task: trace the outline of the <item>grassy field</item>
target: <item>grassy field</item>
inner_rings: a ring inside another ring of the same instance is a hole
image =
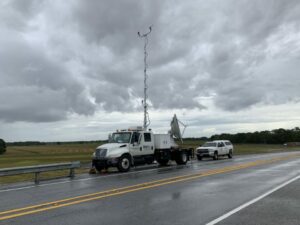
[[[91,156],[94,150],[101,142],[97,143],[86,144],[63,144],[57,145],[53,144],[51,145],[29,146],[9,146],[6,153],[4,155],[0,155],[0,168],[16,167],[34,165],[65,162],[76,161],[80,161],[83,163],[89,163],[91,160]],[[299,150],[300,148],[290,147],[285,147],[281,145],[273,145],[251,144],[238,144],[234,145],[235,149],[234,154],[249,154],[266,153]],[[33,180],[33,174],[28,174],[28,175],[5,177],[0,177],[0,184],[18,181]],[[55,172],[43,173],[40,175],[45,178],[67,175],[68,171],[59,171]],[[182,146],[186,148],[196,148],[202,143],[198,141],[186,141]],[[88,168],[82,168],[76,171],[76,173],[88,173]]]
[[[8,146],[7,151],[4,155],[0,155],[0,168],[14,167],[34,165],[41,164],[54,163],[75,161],[88,162],[91,160],[91,156],[96,147],[102,143],[93,143],[91,144],[71,144],[51,145],[29,146]]]
[[[8,146],[7,151],[4,155],[0,155],[0,168],[18,167],[35,165],[66,162],[75,161],[81,161],[81,163],[89,163],[91,160],[91,156],[96,147],[102,143],[100,141],[99,143],[83,144],[68,144],[54,145],[26,146]],[[33,174],[27,174],[25,175],[12,176],[4,177],[0,177],[0,185],[3,184],[25,181],[29,181],[33,180],[34,176]],[[67,176],[70,171],[54,171],[40,174],[41,179],[47,179],[56,177]],[[76,169],[76,173],[88,173],[88,168],[83,167],[79,169]]]

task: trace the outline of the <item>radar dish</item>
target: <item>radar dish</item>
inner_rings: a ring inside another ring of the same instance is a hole
[[[171,135],[175,137],[176,138],[180,139],[182,143],[182,138],[184,131],[186,127],[186,125],[185,125],[177,119],[177,117],[175,113],[174,116],[172,120],[170,126],[171,124],[171,132],[170,130]],[[181,133],[179,125],[179,123],[183,125],[184,127],[183,133]]]

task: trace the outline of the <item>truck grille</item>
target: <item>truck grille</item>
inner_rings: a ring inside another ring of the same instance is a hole
[[[96,158],[105,158],[107,153],[107,149],[96,149]]]
[[[208,149],[200,149],[199,148],[198,153],[208,153],[209,152]]]

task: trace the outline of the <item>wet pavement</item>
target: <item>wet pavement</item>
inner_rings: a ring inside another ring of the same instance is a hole
[[[227,212],[262,194],[299,174],[300,157],[294,153],[281,153],[279,154],[272,154],[241,156],[230,159],[224,159],[216,161],[207,160],[199,162],[195,161],[185,166],[172,166],[164,168],[150,167],[125,174],[116,173],[105,175],[85,175],[72,180],[64,180],[45,182],[38,186],[30,185],[0,188],[0,224],[32,225],[39,224],[90,224],[129,224],[134,225],[161,224],[165,225],[170,224],[205,224],[217,218]],[[284,202],[286,211],[297,202],[291,200],[293,196],[299,196],[299,185],[293,188],[294,182],[271,195],[220,222],[220,224],[269,224],[267,223],[254,223],[246,215],[259,218],[267,217],[271,218],[272,214],[281,215],[276,207],[279,202]],[[282,191],[281,199],[275,196]],[[294,211],[287,211],[287,215],[292,215]],[[281,159],[276,161],[269,161],[273,158]],[[36,206],[46,202],[45,206]],[[248,212],[242,214],[244,210],[252,210]],[[293,223],[293,217],[288,216]],[[274,210],[264,211],[265,208]],[[28,205],[34,208],[27,209]],[[14,211],[7,213],[8,209]],[[273,201],[268,199],[273,196]],[[292,190],[283,191],[287,188]]]

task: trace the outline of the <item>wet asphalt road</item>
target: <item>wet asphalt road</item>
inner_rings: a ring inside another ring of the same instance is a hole
[[[230,159],[224,159],[216,161],[207,160],[200,162],[195,161],[185,166],[172,166],[165,168],[150,167],[146,170],[135,171],[125,174],[82,176],[73,181],[65,180],[44,182],[39,186],[27,186],[10,189],[6,187],[0,189],[0,224],[33,225],[49,224],[53,225],[96,224],[115,224],[146,225],[151,224],[174,225],[205,224],[210,222],[226,213],[300,174],[300,155],[293,157],[293,153],[284,153],[282,154],[272,154],[241,156]],[[299,186],[300,181],[295,181],[259,201],[221,221],[220,224],[298,224],[294,221],[300,221],[299,210],[300,190]],[[44,206],[29,214],[23,215],[26,207],[67,198],[72,198],[59,207],[59,201],[48,207]],[[272,158],[280,158],[290,156],[290,158],[272,162],[262,161]],[[110,189],[108,193],[93,195],[94,199],[89,195]],[[22,208],[22,210],[8,213],[2,212]],[[134,187],[123,189],[122,188],[135,185]],[[260,160],[261,164],[254,164]],[[8,214],[12,218],[5,218]],[[191,177],[192,173],[197,176]],[[114,192],[116,188],[120,189]]]
[[[231,216],[218,224],[223,225],[237,225],[244,224],[255,225],[259,224],[266,225],[282,224],[287,225],[296,225],[300,224],[300,214],[299,216],[300,208],[300,180],[298,180],[277,191],[258,202]]]

